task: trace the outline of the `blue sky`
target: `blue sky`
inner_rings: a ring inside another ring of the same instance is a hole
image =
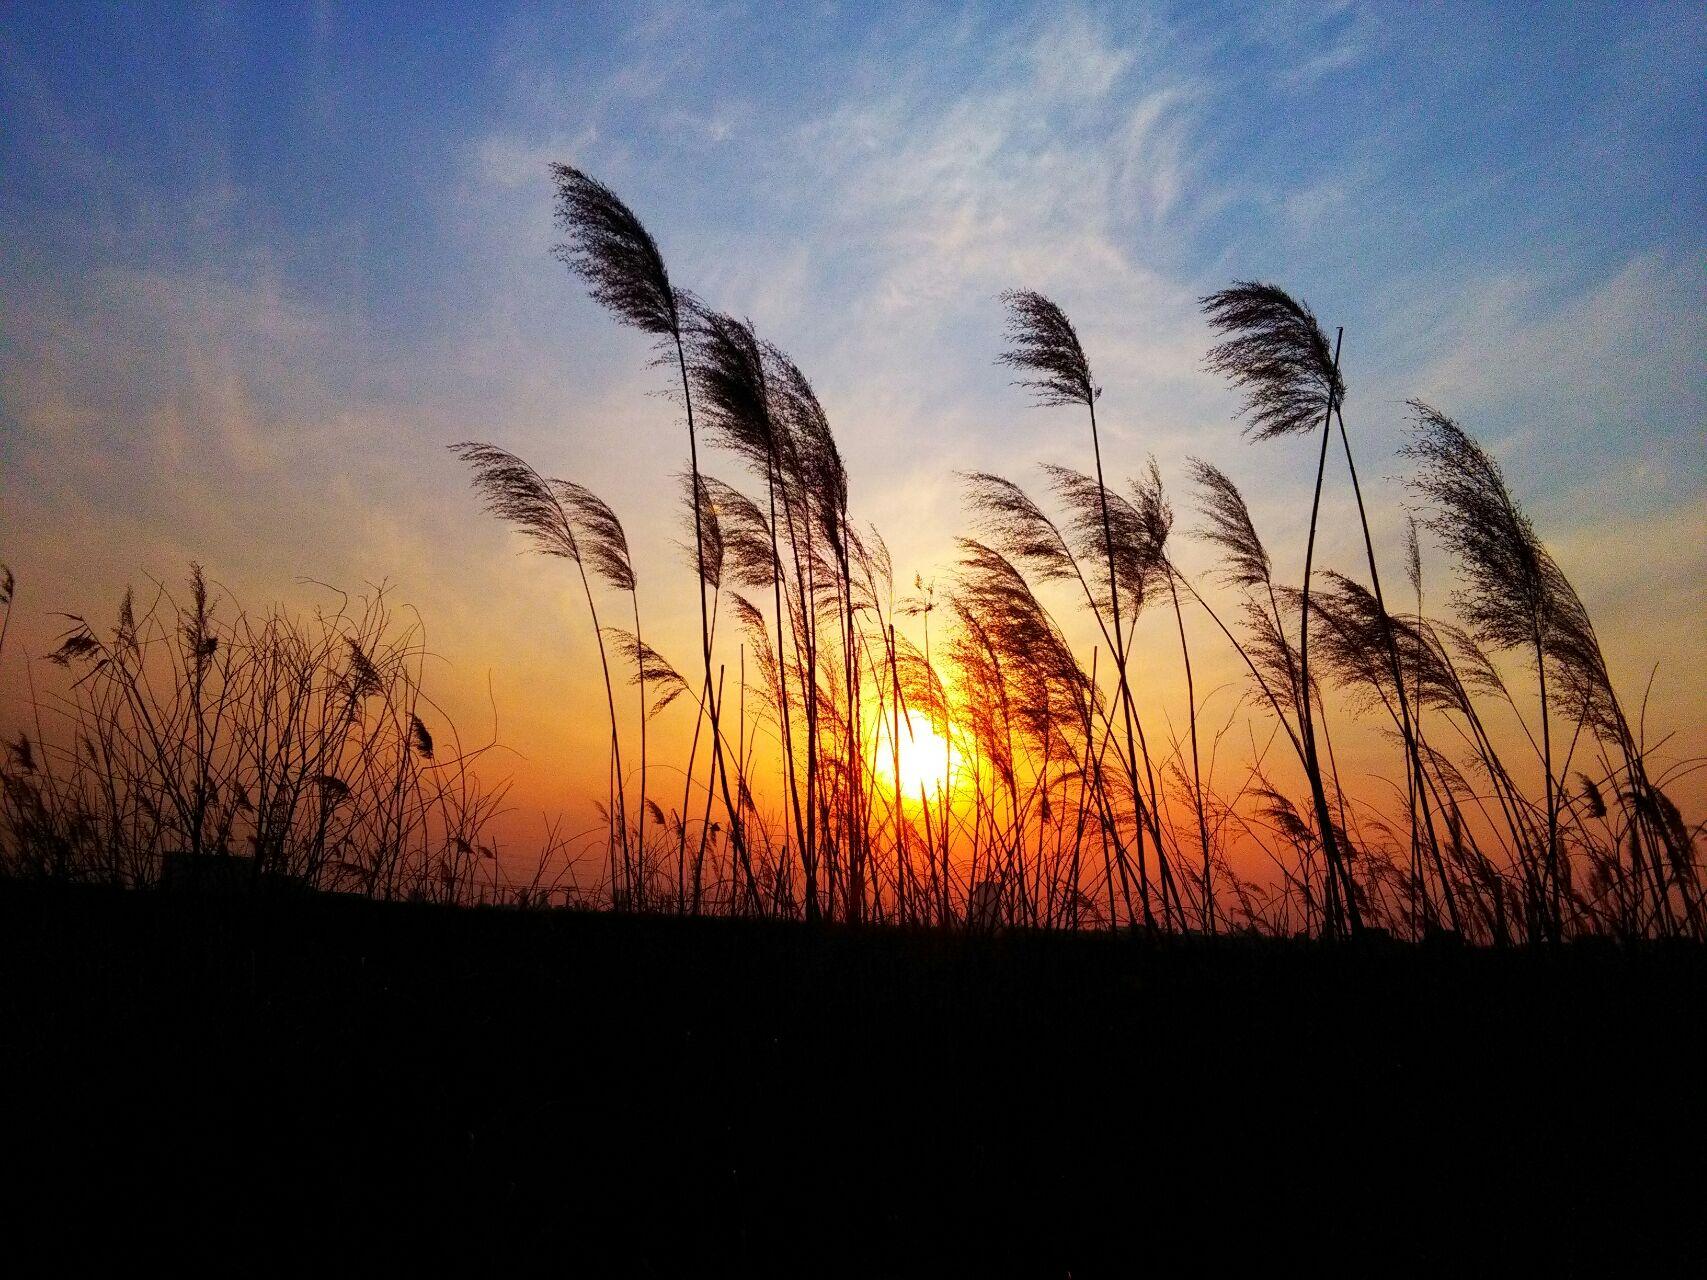
[[[106,609],[124,583],[199,559],[249,601],[294,595],[299,574],[349,584],[389,576],[422,610],[465,706],[483,706],[486,669],[502,684],[515,652],[564,655],[545,688],[571,698],[587,655],[550,608],[564,585],[481,518],[442,445],[490,438],[599,490],[629,522],[659,635],[694,634],[671,483],[683,450],[675,411],[637,338],[605,321],[552,260],[547,162],[567,159],[607,179],[648,222],[680,282],[753,321],[812,374],[847,450],[856,509],[887,534],[903,577],[943,571],[962,527],[954,469],[995,469],[1034,483],[1039,461],[1084,462],[1078,424],[1027,406],[999,369],[1002,288],[1041,288],[1074,315],[1104,385],[1112,467],[1134,473],[1153,451],[1171,479],[1187,454],[1208,456],[1242,481],[1284,560],[1300,540],[1309,466],[1300,450],[1240,441],[1230,394],[1200,370],[1208,339],[1193,299],[1238,277],[1275,279],[1346,330],[1350,425],[1381,492],[1383,546],[1397,546],[1402,399],[1433,399],[1488,441],[1599,617],[1632,680],[1665,663],[1668,697],[1701,711],[1707,691],[1685,654],[1707,633],[1703,342],[1707,21],[1698,5],[1331,5],[564,6],[5,5],[0,30],[0,547],[38,608]],[[580,740],[522,705],[505,730],[535,759]],[[1356,564],[1340,519],[1327,553]]]

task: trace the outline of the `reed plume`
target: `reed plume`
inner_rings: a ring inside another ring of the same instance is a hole
[[[580,550],[573,524],[556,488],[520,458],[496,446],[477,442],[465,442],[449,446],[474,471],[473,483],[489,512],[524,535],[539,553],[580,563]]]
[[[1647,776],[1643,748],[1624,713],[1586,607],[1514,499],[1496,460],[1455,421],[1421,401],[1412,401],[1412,437],[1403,452],[1420,463],[1414,487],[1435,506],[1427,525],[1456,556],[1467,579],[1452,601],[1479,640],[1499,651],[1527,651],[1536,674],[1545,788],[1546,837],[1545,856],[1551,895],[1551,927],[1560,937],[1568,857],[1560,848],[1561,781],[1555,776],[1551,721],[1561,707],[1623,755],[1631,800],[1633,861],[1644,867],[1653,889],[1653,907],[1668,929],[1674,927],[1667,883],[1677,880],[1686,913],[1698,921],[1701,905],[1688,846],[1664,813],[1669,802]]]
[[[571,561],[577,567],[596,640],[607,698],[612,759],[611,802],[631,900],[634,887],[627,828],[626,792],[614,692],[605,642],[582,548],[582,534],[586,535],[595,570],[617,587],[633,592],[634,580],[621,527],[611,510],[578,484],[546,479],[519,457],[489,443],[465,442],[449,446],[473,471],[472,483],[490,512],[522,533],[539,553]]]
[[[1149,589],[1160,584],[1165,577],[1163,546],[1169,529],[1159,509],[1144,510],[1142,497],[1137,504],[1113,491],[1103,491],[1098,481],[1064,466],[1045,465],[1053,493],[1068,514],[1067,525],[1077,543],[1075,553],[1088,559],[1103,551],[1104,510],[1108,517],[1106,527],[1113,548],[1114,578],[1125,595],[1127,620],[1135,618],[1146,602]],[[1096,603],[1116,615],[1112,602],[1100,597]]]
[[[667,659],[633,633],[616,628],[607,628],[619,652],[635,670],[630,680],[644,688],[650,685],[652,692],[644,713],[648,720],[655,717],[682,695],[690,691],[687,682]]]
[[[0,607],[4,607],[5,615],[0,620],[0,656],[4,653],[5,643],[12,618],[16,582],[12,570],[6,565],[0,562]]]
[[[1256,529],[1243,495],[1226,474],[1202,459],[1188,459],[1188,469],[1199,490],[1199,512],[1207,522],[1197,535],[1222,551],[1222,580],[1241,588],[1272,586],[1270,557]]]
[[[771,380],[772,363],[750,324],[721,313],[705,313],[697,332],[691,370],[715,442],[737,455],[765,480],[767,509],[763,518],[776,623],[780,717],[785,783],[794,819],[809,918],[816,920],[820,913],[814,848],[808,834],[810,796],[803,807],[796,767],[792,717],[788,714],[786,629],[791,625],[783,594],[785,576],[779,518],[792,522],[794,503],[787,484],[797,468],[798,454],[788,421],[773,403]],[[787,530],[790,547],[796,547],[792,523]]]
[[[1511,497],[1498,463],[1452,419],[1421,401],[1412,401],[1412,435],[1403,452],[1420,464],[1412,485],[1434,508],[1426,523],[1453,554],[1468,580],[1452,599],[1478,640],[1499,650],[1526,649],[1532,660],[1538,684],[1546,820],[1545,867],[1550,890],[1549,924],[1555,938],[1562,932],[1559,814],[1551,735],[1552,708],[1547,682],[1548,648],[1563,579],[1530,522]]]
[[[662,905],[665,844],[675,845],[674,908],[911,925],[1219,928],[1230,919],[1276,934],[1303,927],[1331,938],[1369,926],[1402,929],[1421,939],[1442,924],[1476,941],[1704,933],[1695,836],[1668,792],[1689,762],[1651,777],[1644,714],[1627,716],[1587,610],[1508,493],[1497,464],[1453,422],[1419,404],[1412,448],[1433,529],[1463,564],[1458,623],[1425,615],[1418,524],[1406,525],[1403,561],[1416,606],[1387,607],[1347,428],[1339,353],[1309,308],[1275,286],[1244,281],[1202,300],[1217,339],[1207,364],[1238,390],[1245,433],[1257,441],[1323,430],[1301,583],[1282,585],[1243,496],[1223,471],[1194,459],[1189,470],[1216,565],[1200,584],[1175,564],[1175,514],[1153,458],[1134,480],[1110,485],[1100,450],[1101,391],[1072,320],[1039,292],[1005,293],[1007,345],[998,358],[1037,404],[1086,410],[1095,468],[1045,467],[1041,497],[986,471],[961,476],[977,539],[962,540],[952,588],[940,599],[919,574],[899,601],[888,547],[850,512],[850,477],[824,404],[801,367],[776,344],[676,287],[648,230],[611,190],[575,168],[555,165],[557,256],[619,323],[647,335],[657,361],[675,359],[691,454],[680,479],[701,616],[701,671],[685,674],[642,637],[635,559],[616,511],[580,484],[548,478],[495,444],[453,445],[487,507],[538,552],[576,565],[599,646],[610,720],[610,793],[600,809],[610,868],[590,891],[625,909]],[[0,867],[25,874],[151,884],[162,848],[219,855],[252,840],[258,865],[389,897],[402,887],[459,902],[499,891],[496,844],[478,830],[493,801],[459,773],[468,754],[419,693],[420,646],[372,625],[234,621],[213,582],[194,569],[184,606],[138,608],[127,594],[113,626],[71,617],[49,658],[65,668],[76,730],[65,747],[23,734],[0,751]],[[1190,720],[1151,750],[1136,704],[1139,617],[1164,591],[1175,615]],[[1407,750],[1406,783],[1389,807],[1342,787],[1325,706],[1389,715]],[[1540,686],[1545,802],[1512,776],[1482,716],[1504,705],[1535,722],[1497,660],[1515,650],[1532,663]],[[1336,420],[1357,504],[1370,576],[1324,571],[1314,562],[1327,450]],[[1220,727],[1202,722],[1185,603],[1202,607],[1251,677]],[[650,796],[649,725],[686,693],[698,704],[678,812]],[[627,772],[611,660],[637,689],[638,777]],[[1217,749],[1235,730],[1251,736],[1248,770],[1227,795],[1214,794]],[[1096,623],[1089,655],[1075,653],[1051,608],[1059,585]],[[916,788],[906,773],[908,735],[927,718],[944,743]],[[1271,780],[1269,753],[1284,738],[1304,770],[1311,802]],[[1232,859],[1245,842],[1280,868],[1272,891],[1240,878]],[[701,431],[748,470],[728,483],[700,470]],[[627,593],[634,620],[605,627],[609,590]],[[739,660],[713,670],[719,621]],[[15,583],[0,565],[1,647]]]
[[[995,546],[1007,556],[1026,565],[1044,581],[1080,578],[1075,554],[1059,527],[1019,486],[999,476],[981,472],[961,473],[966,502]]]
[[[1112,626],[1111,647],[1115,653],[1121,711],[1125,729],[1128,778],[1135,805],[1142,805],[1137,776],[1139,746],[1130,681],[1127,643],[1120,616],[1120,570],[1101,456],[1095,406],[1100,394],[1076,331],[1066,314],[1051,300],[1034,291],[1010,291],[1001,296],[1008,309],[1007,348],[998,361],[1030,376],[1021,378],[1018,383],[1032,391],[1039,406],[1084,405],[1089,418],[1096,478],[1095,482],[1108,576],[1109,607]],[[1147,867],[1139,837],[1141,895],[1146,927],[1154,927]],[[1163,912],[1167,913],[1165,854],[1157,837],[1155,850],[1164,879]]]
[[[610,507],[584,486],[567,480],[555,480],[551,483],[560,504],[578,535],[576,541],[582,555],[590,562],[594,572],[614,590],[633,592],[637,586],[625,532],[619,520]]]
[[[701,631],[703,710],[710,720],[712,732],[712,772],[721,787],[733,845],[744,859],[747,853],[738,807],[732,804],[724,759],[718,695],[712,680],[712,624],[706,595],[707,575],[705,536],[701,521],[700,473],[689,360],[685,338],[690,324],[696,324],[703,311],[688,292],[675,288],[657,244],[635,214],[606,185],[570,165],[558,163],[550,166],[555,189],[555,220],[568,238],[553,249],[556,257],[583,279],[593,297],[622,323],[648,334],[675,354],[690,449],[690,504],[693,514]]]
[[[1319,418],[1322,436],[1307,543],[1300,610],[1297,683],[1301,733],[1317,823],[1330,873],[1340,881],[1351,931],[1360,931],[1361,923],[1350,873],[1337,847],[1316,747],[1308,653],[1311,577],[1331,415],[1346,392],[1339,372],[1337,343],[1331,348],[1311,309],[1272,284],[1243,281],[1200,300],[1211,326],[1228,336],[1208,353],[1207,368],[1227,376],[1245,395],[1246,432],[1259,441],[1314,431]],[[1330,914],[1329,929],[1338,927]]]
[[[1174,513],[1165,493],[1160,468],[1152,455],[1141,479],[1130,483],[1131,503],[1155,569],[1167,586],[1175,617],[1181,651],[1188,706],[1188,726],[1192,770],[1189,783],[1197,823],[1202,864],[1200,915],[1206,930],[1211,933],[1216,930],[1212,858],[1198,727],[1198,706],[1194,673],[1178,587],[1184,578],[1169,556],[1168,544],[1174,525]]]
[[[1007,335],[1010,348],[999,357],[999,362],[1026,374],[1017,383],[1035,392],[1037,404],[1048,406],[1080,404],[1090,408],[1101,393],[1092,380],[1090,367],[1073,324],[1062,310],[1049,299],[1034,291],[1012,290],[1000,296],[1009,313]]]
[[[1211,327],[1230,336],[1209,351],[1206,367],[1225,376],[1245,393],[1246,431],[1257,441],[1293,434],[1310,434],[1322,423],[1330,408],[1343,402],[1345,391],[1334,351],[1310,308],[1273,284],[1242,281],[1200,300]]]
[[[665,263],[656,243],[639,220],[614,192],[598,180],[564,163],[550,165],[555,188],[555,220],[569,238],[553,247],[553,255],[583,279],[593,297],[623,323],[658,338],[673,338],[681,334],[683,301],[670,282]]]
[[[681,479],[689,526],[695,530],[700,545],[692,551],[695,569],[703,585],[711,588],[715,592],[721,588],[726,551],[721,513],[716,494],[707,476],[683,475]]]
[[[1557,579],[1549,556],[1528,518],[1511,497],[1499,464],[1456,421],[1421,401],[1412,401],[1412,435],[1402,453],[1419,464],[1412,485],[1434,507],[1425,524],[1454,556],[1468,581],[1452,595],[1455,608],[1481,642],[1502,650],[1532,648],[1537,659],[1557,600]]]

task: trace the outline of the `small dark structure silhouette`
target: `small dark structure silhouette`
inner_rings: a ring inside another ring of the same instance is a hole
[[[254,858],[242,855],[206,854],[178,851],[163,854],[159,884],[162,891],[178,893],[211,894],[230,894],[254,891],[258,883]]]
[[[273,871],[258,871],[253,856],[218,853],[207,854],[178,851],[162,855],[159,887],[163,892],[210,896],[227,896],[254,893],[308,893],[313,888],[296,877]]]

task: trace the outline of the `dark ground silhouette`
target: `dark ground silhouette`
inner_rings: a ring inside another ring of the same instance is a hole
[[[12,1250],[38,1239],[64,1261],[89,1248],[164,1259],[211,1251],[238,1265],[341,1271],[417,1260],[494,1272],[517,1260],[569,1274],[1126,1274],[1295,1259],[1328,1270],[1631,1271],[1700,1245],[1701,1109],[1695,1038],[1707,955],[1694,946],[1576,946],[1531,952],[1012,933],[980,937],[728,921],[434,908],[311,895],[207,896],[44,887],[0,882]]]

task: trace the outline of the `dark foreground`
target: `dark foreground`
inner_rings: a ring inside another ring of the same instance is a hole
[[[1702,951],[1579,948],[1552,954],[1018,936],[974,939],[727,922],[443,910],[324,898],[216,900],[0,884],[0,1013],[4,1018],[7,1250],[46,1242],[60,1259],[102,1248],[142,1259],[224,1255],[234,1266],[341,1272],[422,1261],[487,1274],[519,1261],[566,1274],[1123,1275],[1289,1259],[1336,1272],[1521,1272],[1559,1264],[1584,1274],[1686,1264],[1703,1244]]]

